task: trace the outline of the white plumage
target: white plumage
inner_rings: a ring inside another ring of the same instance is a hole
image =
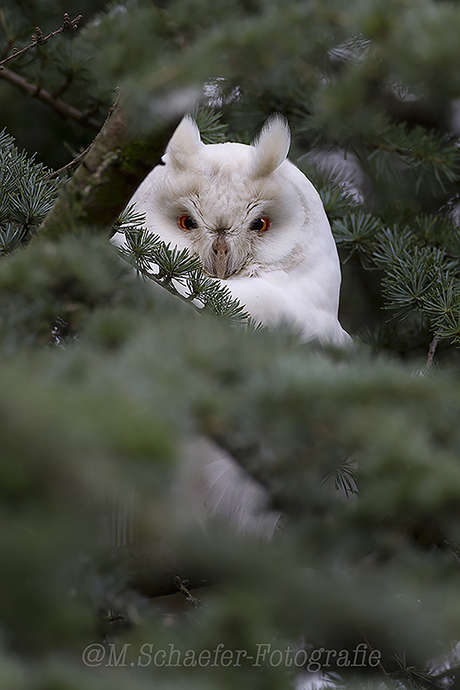
[[[201,142],[198,128],[191,118],[185,117],[171,138],[161,165],[155,167],[136,191],[130,203],[135,203],[138,211],[146,214],[146,226],[164,241],[180,248],[187,248],[200,257],[205,271],[211,276],[218,278],[247,309],[254,319],[269,327],[287,323],[299,331],[304,341],[316,338],[322,342],[340,345],[350,340],[337,319],[340,282],[340,270],[337,252],[328,220],[318,193],[302,172],[286,158],[290,143],[290,133],[285,119],[275,115],[267,123],[253,146],[234,143],[206,145]]]
[[[138,212],[145,213],[147,228],[166,242],[181,249],[187,248],[201,259],[205,272],[221,281],[246,308],[255,320],[269,327],[287,324],[296,329],[305,341],[316,339],[323,343],[345,344],[351,340],[340,324],[337,315],[341,275],[337,252],[325,211],[318,193],[302,172],[287,159],[290,142],[290,133],[286,121],[279,115],[268,120],[256,142],[251,146],[235,143],[203,145],[196,123],[189,117],[184,118],[169,141],[162,164],[155,167],[141,184],[131,200]],[[172,502],[176,515],[184,518],[185,524],[196,521],[205,524],[210,515],[224,522],[235,531],[271,537],[280,514],[268,509],[265,490],[243,470],[233,458],[209,440],[199,437],[185,442]]]

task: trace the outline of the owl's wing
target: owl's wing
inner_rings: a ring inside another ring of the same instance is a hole
[[[230,290],[233,297],[239,300],[247,309],[255,321],[271,328],[286,326],[297,332],[303,341],[317,339],[322,343],[340,346],[351,343],[351,338],[342,328],[335,313],[329,307],[330,302],[327,298],[319,299],[316,293],[319,289],[324,290],[326,277],[322,275],[322,281],[314,278],[290,278],[284,271],[272,271],[258,276],[244,277],[235,277],[229,280],[220,281]],[[324,300],[324,308],[320,307]]]

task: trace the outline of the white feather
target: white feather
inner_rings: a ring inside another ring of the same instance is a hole
[[[242,467],[226,452],[211,440],[201,436],[187,439],[182,448],[182,461],[179,466],[174,489],[171,520],[177,520],[180,527],[198,523],[205,529],[209,521],[216,521],[231,531],[241,534],[250,534],[269,539],[273,534],[281,513],[270,509],[266,492],[261,485],[245,473]]]
[[[277,115],[275,115],[268,120],[261,132],[258,139],[254,141],[250,174],[256,177],[266,177],[274,172],[285,159],[288,153],[290,145],[290,132],[285,119]]]
[[[184,117],[174,133],[167,146],[164,158],[172,166],[179,170],[187,168],[196,155],[198,155],[202,146],[199,130],[195,122],[189,117]]]

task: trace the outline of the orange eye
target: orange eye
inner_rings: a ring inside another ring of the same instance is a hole
[[[186,214],[181,214],[177,219],[178,225],[182,230],[189,231],[198,227],[197,223],[194,218]]]
[[[250,225],[251,230],[253,230],[259,232],[264,232],[269,229],[271,222],[270,224],[270,219],[266,217],[262,217],[254,220]]]

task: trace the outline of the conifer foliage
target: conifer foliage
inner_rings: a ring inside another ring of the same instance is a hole
[[[460,500],[459,415],[460,277],[459,200],[460,6],[447,0],[268,0],[121,0],[117,2],[5,2],[0,12],[0,688],[89,688],[301,688],[314,682],[349,688],[454,688],[458,677]],[[290,157],[311,178],[321,194],[339,248],[343,270],[341,320],[356,342],[343,352],[297,342],[296,334],[254,328],[241,306],[202,271],[197,258],[166,245],[145,231],[143,218],[127,205],[133,190],[160,155],[175,125],[187,111],[196,117],[205,142],[250,141],[270,113],[282,112],[294,134]],[[231,534],[220,526],[171,521],[171,487],[187,438],[202,435],[223,446],[269,493],[272,507],[283,513],[279,529],[270,543]],[[114,547],[115,519],[125,511],[121,542]],[[118,249],[109,242],[114,231],[124,231],[125,243]]]
[[[13,142],[14,140],[3,131],[0,136],[0,254],[10,254],[21,243],[27,242],[52,207],[56,199],[59,183],[55,180],[44,180],[47,171],[42,164],[37,164],[23,152],[19,153]]]

